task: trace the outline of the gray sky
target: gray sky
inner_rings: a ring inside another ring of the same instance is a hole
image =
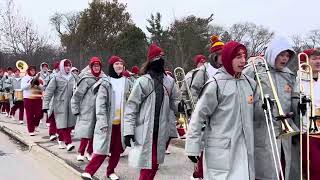
[[[320,29],[320,15],[319,11],[320,5],[320,0],[231,0],[145,0],[118,0],[121,2],[127,3],[128,11],[131,15],[134,22],[146,32],[145,26],[147,25],[146,19],[149,18],[151,13],[160,12],[163,16],[163,23],[166,27],[176,18],[187,16],[191,14],[202,17],[207,17],[214,12],[214,23],[222,25],[229,26],[234,23],[248,21],[265,26],[279,34],[285,35],[300,34],[304,34],[310,30],[315,29]],[[82,10],[88,6],[88,0],[16,0],[16,4],[21,10],[23,15],[33,20],[41,33],[48,35],[53,39],[57,39],[52,27],[49,23],[49,17],[56,12],[65,12]],[[302,12],[304,8],[308,12]]]

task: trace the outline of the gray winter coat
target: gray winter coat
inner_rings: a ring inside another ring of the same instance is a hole
[[[13,77],[12,80],[12,82],[13,90],[17,89],[21,89],[21,79],[23,78],[19,78],[17,81],[17,79]]]
[[[105,78],[101,79],[95,84],[95,89],[97,89],[96,110],[96,123],[94,133],[93,145],[94,153],[108,155],[109,153],[111,139],[112,129],[112,122],[114,119],[114,108],[115,98],[111,83],[110,82],[110,76]],[[125,78],[125,91],[123,95],[124,102],[123,103],[123,109],[128,98],[132,87],[132,83],[129,79]],[[123,134],[123,118],[121,119],[121,134]],[[106,133],[100,131],[106,127],[107,129]],[[122,140],[123,148],[125,150],[125,146]],[[123,116],[124,112],[122,112],[121,118]]]
[[[203,86],[208,80],[208,79],[212,77],[208,75],[213,72],[209,72],[209,68],[208,67],[209,65],[213,68],[210,64],[207,63],[203,65],[196,71],[193,79],[190,86],[190,90],[195,104],[197,103],[199,96],[201,90]],[[214,70],[217,71],[217,69]],[[213,74],[215,74],[214,72]]]
[[[2,78],[3,86],[4,91],[9,92],[13,92],[13,77],[11,76],[6,75]],[[9,91],[6,91],[6,89],[9,89]]]
[[[137,164],[139,168],[151,169],[152,161],[152,150],[154,122],[155,106],[155,102],[156,96],[154,88],[154,82],[150,75],[146,74],[138,78],[135,83],[133,87],[125,108],[124,121],[124,136],[129,135],[134,135],[136,140],[134,148],[138,145],[142,145],[142,150],[138,152],[137,156],[139,157]],[[157,161],[159,165],[164,162],[165,153],[166,147],[166,143],[169,137],[170,133],[170,125],[174,119],[170,117],[170,109],[177,112],[177,106],[180,100],[180,94],[172,77],[164,76],[163,80],[164,90],[164,95],[160,113],[159,122],[159,130],[157,146]]]
[[[71,113],[71,107],[70,102],[72,97],[73,91],[73,87],[75,83],[75,80],[72,75],[71,78],[68,80],[59,73],[52,78],[47,86],[43,99],[43,109],[49,109],[50,107],[50,103],[53,97],[53,103],[52,103],[57,129],[61,129],[75,126],[76,122],[75,116]]]
[[[271,75],[281,103],[284,113],[294,112],[296,108],[296,104],[297,100],[292,99],[298,95],[294,90],[296,85],[295,76],[287,67],[280,71],[275,69],[275,60],[278,54],[285,50],[290,50],[294,55],[294,52],[290,46],[288,42],[282,39],[275,39],[270,45],[267,50],[265,56],[267,62],[269,66]],[[261,107],[256,107],[255,112],[254,131],[255,129],[255,155],[256,177],[257,179],[266,180],[273,180],[277,179],[277,175],[275,170],[274,163],[272,155],[271,146],[269,139],[264,113]],[[292,146],[291,142],[291,138],[284,138],[280,139],[277,139],[278,151],[280,155],[282,147],[285,157],[285,162],[286,166],[284,170],[285,172],[285,179],[289,179],[290,170],[291,162],[291,150]],[[261,77],[262,87],[264,94],[269,94],[273,100],[273,94],[271,90],[270,84],[266,74],[261,74],[260,77]],[[281,131],[281,125],[279,121],[273,121],[274,126],[276,135],[277,137]],[[244,74],[245,73],[253,78],[255,78],[253,67],[250,66],[244,70]],[[258,72],[265,72],[265,67],[261,66],[258,66]],[[276,106],[273,109],[273,115],[275,118],[278,114]],[[292,119],[287,119],[292,127],[296,127],[293,123]],[[260,99],[262,101],[261,96]]]
[[[86,71],[83,75],[81,79],[79,81],[76,89],[71,99],[71,109],[73,114],[76,115],[77,113],[77,120],[75,128],[75,133],[76,137],[83,138],[93,138],[96,119],[95,107],[96,93],[92,90],[94,89],[94,85],[98,80],[90,71]],[[101,73],[100,78],[105,77],[105,74]]]
[[[206,180],[255,180],[254,161],[254,145],[253,122],[253,112],[255,103],[258,96],[257,92],[256,83],[249,77],[242,75],[238,80],[226,72],[224,68],[220,68],[215,76],[217,80],[211,79],[207,82],[203,89],[198,102],[192,115],[188,130],[185,150],[187,155],[194,156],[199,156],[202,150],[202,141],[204,141],[204,176]],[[202,126],[206,124],[204,135],[204,139],[202,139]]]

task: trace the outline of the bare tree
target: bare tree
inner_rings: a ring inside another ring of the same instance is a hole
[[[312,30],[308,33],[306,37],[307,41],[307,44],[309,48],[314,48],[319,46],[320,44],[320,29],[315,29],[317,30]]]
[[[13,0],[7,0],[4,11],[0,12],[0,25],[1,23],[0,32],[0,39],[2,46],[2,50],[7,53],[11,53],[16,56],[23,56],[26,58],[31,58],[37,50],[44,46],[45,46],[46,42],[45,38],[39,35],[31,21],[30,21],[25,18],[21,17],[15,5]]]

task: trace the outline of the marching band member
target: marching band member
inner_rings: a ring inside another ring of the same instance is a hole
[[[27,72],[26,76],[23,77],[21,81],[21,88],[23,91],[24,103],[24,107],[26,111],[26,115],[28,131],[30,136],[34,136],[37,128],[39,126],[40,120],[43,116],[42,109],[42,98],[40,94],[42,94],[43,82],[40,77],[36,79],[35,73],[36,75],[36,67],[31,65],[28,69]]]
[[[95,128],[95,132],[93,142],[94,153],[92,159],[86,167],[85,172],[81,175],[85,179],[92,179],[92,177],[104,161],[108,154],[111,153],[106,173],[106,177],[112,180],[116,180],[119,179],[114,170],[116,168],[120,158],[120,154],[124,151],[124,146],[122,142],[122,133],[124,108],[125,104],[130,93],[130,90],[132,86],[132,82],[127,78],[122,75],[123,70],[124,62],[120,57],[116,56],[112,56],[108,61],[109,67],[109,77],[100,79],[99,82],[100,83],[97,94],[96,107],[96,116],[97,120]]]
[[[280,37],[275,37],[267,48],[265,54],[265,58],[269,66],[270,72],[276,88],[284,113],[294,112],[296,108],[293,102],[294,98],[298,99],[298,95],[293,90],[296,86],[296,78],[294,74],[287,66],[288,62],[293,60],[295,56],[295,53],[287,39]],[[255,161],[256,179],[263,180],[272,180],[281,175],[276,174],[272,154],[271,146],[267,131],[267,125],[265,121],[265,115],[260,106],[255,109],[255,120],[254,124],[255,138]],[[277,141],[278,151],[281,156],[281,161],[283,161],[283,169],[285,173],[285,179],[289,179],[291,162],[292,140],[292,137],[286,138],[278,138]],[[267,93],[273,98],[271,87],[266,73],[260,75],[261,77],[262,88],[266,95]],[[277,137],[281,131],[281,121],[273,121],[276,135]],[[251,77],[255,79],[255,74],[252,66],[250,66],[243,71]],[[257,66],[259,72],[265,72],[265,66]],[[276,117],[278,113],[275,111],[276,106],[274,106],[273,113],[276,113],[272,116]],[[292,119],[288,118],[290,125],[294,126]]]
[[[165,75],[164,65],[165,63],[163,50],[155,44],[151,44],[148,51],[147,57],[147,61],[143,66],[141,72],[142,76],[137,79],[134,85],[126,105],[124,119],[124,130],[125,146],[131,146],[131,141],[135,141],[134,149],[137,149],[138,153],[136,156],[139,157],[136,163],[140,169],[140,180],[153,180],[160,164],[164,162],[166,147],[166,143],[169,137],[169,129],[172,120],[169,115],[172,108],[175,112],[177,112],[180,95],[174,80]],[[179,111],[183,113],[183,109]]]
[[[64,142],[67,147],[67,151],[72,151],[75,147],[72,143],[71,135],[71,131],[75,125],[76,121],[75,116],[71,112],[71,108],[70,101],[73,94],[73,87],[76,82],[75,78],[71,73],[71,69],[72,65],[70,60],[66,59],[60,61],[59,69],[61,70],[50,80],[46,88],[43,103],[43,112],[47,113],[52,97],[53,99],[53,111],[58,134],[59,134],[59,146],[63,146],[61,142]]]
[[[166,144],[166,152],[164,153],[168,154],[172,154],[171,153],[168,149],[171,139],[178,138],[178,131],[176,126],[177,122],[176,120],[176,116],[173,110],[170,110],[170,118],[169,122],[172,124],[169,126],[170,133],[169,134],[169,138]],[[172,78],[173,81],[175,81],[173,77],[173,75],[170,70],[165,70],[166,74],[168,78]]]
[[[316,110],[320,108],[320,79],[319,81],[320,75],[320,51],[315,49],[308,49],[304,51],[303,52],[307,54],[309,58],[309,64],[311,65],[313,77],[312,77],[311,81],[313,81],[313,88],[314,96],[313,103],[314,101],[314,106]],[[309,138],[309,144],[310,158],[309,156],[310,164],[310,172],[310,180],[319,180],[320,178],[320,169],[318,165],[320,158],[319,153],[320,155],[320,141],[319,137],[310,135]],[[303,170],[304,174],[306,174],[307,168],[307,135],[303,133],[303,157]],[[312,82],[301,81],[301,86],[303,87],[305,92],[309,92],[310,88],[308,84]],[[307,127],[307,123],[305,120],[303,123],[303,127],[302,131],[305,132],[310,128]],[[302,55],[301,60],[305,62],[306,60]],[[318,121],[317,123],[317,127],[320,128]]]
[[[254,98],[256,97],[256,84],[251,78],[244,75],[242,71],[246,62],[247,52],[245,46],[237,42],[231,41],[224,46],[222,53],[222,59],[223,67],[218,70],[214,77],[205,84],[201,93],[198,102],[192,115],[188,130],[185,150],[190,160],[195,163],[198,161],[202,150],[202,127],[206,124],[204,140],[204,179],[209,180],[215,179],[224,180],[254,180],[254,156],[253,121]]]
[[[3,103],[3,107],[7,117],[11,117],[10,112],[10,101],[12,101],[13,87],[13,79],[12,75],[13,69],[10,67],[8,67],[7,70],[7,74],[3,76],[3,78],[2,79],[4,92],[8,94],[8,99],[6,99]]]
[[[14,97],[13,100],[13,104],[14,104],[11,109],[10,114],[13,118],[14,117],[16,110],[19,109],[19,123],[22,124],[23,124],[24,111],[23,100],[16,100],[16,97]],[[14,71],[13,86],[14,91],[22,89],[21,88],[21,82],[20,71],[19,69],[15,69]]]
[[[41,63],[40,68],[40,77],[43,79],[44,83],[44,88],[46,88],[46,86],[47,86],[50,79],[50,76],[48,72],[49,66],[46,62],[42,62],[44,63]]]
[[[213,76],[221,66],[221,54],[224,43],[220,40],[219,40],[217,36],[212,36],[211,40],[210,57],[212,57],[209,61],[199,68],[199,70],[195,72],[193,79],[191,81],[190,90],[193,97],[194,102],[196,103],[198,99],[199,94],[203,86],[209,78]],[[200,57],[195,56],[197,62],[198,61],[202,62],[204,60],[199,60],[203,58],[204,57],[198,56]]]
[[[71,70],[72,73],[77,76],[79,75],[79,71],[76,67],[72,67]]]
[[[222,51],[224,44],[219,38],[218,36],[212,35],[210,39],[211,45],[211,46],[209,50],[210,53],[209,57],[209,62],[206,62],[206,60],[204,56],[199,55],[194,57],[194,62],[199,64],[196,65],[201,67],[196,68],[191,77],[189,81],[190,81],[190,85],[189,85],[193,100],[195,104],[196,104],[198,100],[199,94],[203,86],[209,78],[213,76],[221,66],[222,65],[221,56]],[[191,178],[196,180],[198,177],[198,179],[203,178],[203,166],[202,161],[203,153],[201,153],[200,158],[195,167],[194,172]],[[191,106],[189,103],[189,110],[186,112],[189,112],[189,118],[191,115]],[[183,94],[187,94],[186,90],[184,87],[185,91],[184,90]],[[203,63],[202,67],[200,65]]]
[[[134,66],[131,68],[132,76],[131,76],[133,80],[133,82],[140,77],[139,76],[140,71],[139,67],[135,65],[136,66]]]
[[[0,68],[0,92],[3,93],[4,91],[3,87],[3,83],[2,79],[4,75],[4,71],[3,68]],[[3,101],[3,99],[0,103],[0,108],[1,114],[4,114]]]
[[[49,109],[46,109],[43,111],[46,118],[46,124],[49,130],[49,140],[51,141],[55,141],[57,138],[57,134],[59,134],[57,128],[55,117],[53,102],[54,98],[51,98],[51,100],[49,103]],[[49,71],[47,64],[42,63],[40,66],[44,72],[43,73],[43,77],[47,78],[46,79],[45,84],[45,88],[46,88],[51,80],[54,79],[55,76],[59,74],[60,65],[60,61],[56,61],[52,64],[53,70],[50,74]],[[58,139],[59,149],[65,149],[66,147],[64,146],[62,141],[59,141],[63,138],[61,137]]]
[[[96,120],[95,109],[95,103],[96,95],[93,90],[94,84],[101,78],[106,76],[101,70],[102,65],[101,60],[97,57],[93,57],[90,59],[89,68],[82,72],[81,78],[79,81],[76,89],[71,100],[71,107],[72,113],[77,117],[77,122],[75,128],[75,136],[81,138],[80,145],[78,150],[79,154],[77,157],[77,161],[83,161],[85,153],[86,147],[87,149],[86,159],[91,160],[91,156],[93,151],[92,142]]]

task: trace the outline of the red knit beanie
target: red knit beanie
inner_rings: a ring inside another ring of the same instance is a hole
[[[90,57],[90,61],[89,66],[90,66],[91,72],[95,77],[99,77],[101,73],[101,69],[100,67],[100,71],[97,73],[95,73],[92,69],[93,65],[95,64],[99,64],[101,66],[102,64],[100,58],[96,57],[92,57],[91,59]]]
[[[59,61],[55,61],[53,64],[53,69],[59,69],[59,66],[60,62]]]
[[[13,73],[20,72],[20,70],[16,68],[12,71],[15,72]]]
[[[164,54],[163,50],[154,43],[152,44],[151,44],[148,50],[147,57],[148,61],[152,61],[150,62],[154,61],[159,60],[161,56],[165,55]]]
[[[233,69],[232,65],[232,61],[238,54],[239,50],[244,50],[247,57],[247,51],[246,47],[242,44],[239,43],[235,41],[231,41],[226,44],[225,44],[223,49],[222,52],[222,63],[227,72],[231,75],[235,75],[234,69]]]
[[[224,43],[220,40],[218,36],[214,35],[213,34],[210,38],[211,46],[209,51],[211,52],[209,53],[213,53],[223,49]]]
[[[313,55],[320,55],[320,52],[316,49],[307,49],[303,51],[303,53],[307,54],[308,58],[309,57]],[[303,54],[302,56],[301,54],[300,59],[302,62],[306,62],[306,58]]]
[[[206,57],[204,55],[198,54],[200,55],[196,55],[193,59],[194,63],[196,66],[200,63],[205,63],[206,61]]]
[[[112,65],[117,62],[123,62],[124,64],[124,61],[118,56],[111,56],[108,61],[108,64],[111,65]]]
[[[135,74],[139,74],[139,70],[140,71],[138,66],[133,66],[131,70],[131,72]]]

